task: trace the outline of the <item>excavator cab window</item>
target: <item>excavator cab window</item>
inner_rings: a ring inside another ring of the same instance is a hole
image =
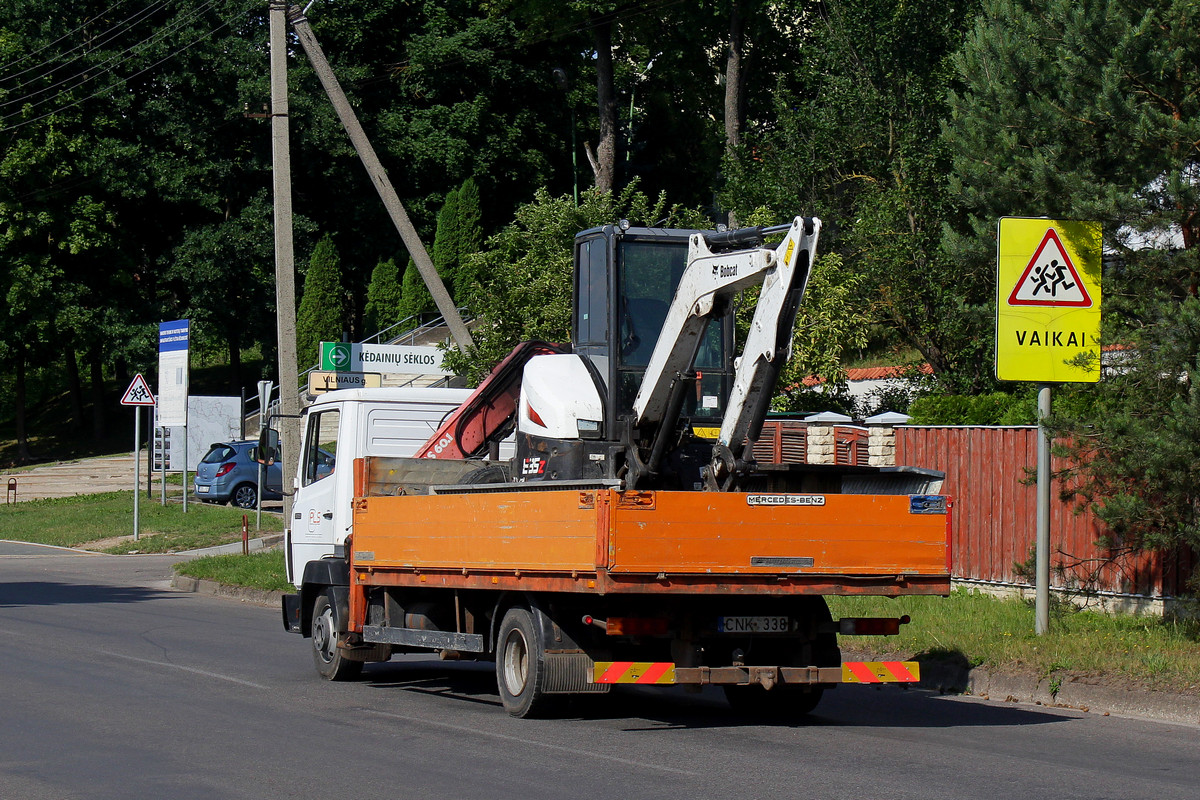
[[[590,360],[610,391],[608,413],[611,422],[630,412],[687,262],[689,231],[607,226],[583,232],[576,238],[573,337],[573,351]],[[711,321],[701,338],[693,367],[701,376],[685,401],[682,414],[710,426],[719,425],[732,382],[733,365],[728,363],[732,345],[732,319],[728,316]]]
[[[680,236],[668,241],[643,240],[627,236],[619,241],[617,253],[619,339],[617,343],[618,413],[631,409],[687,261],[688,241]],[[710,322],[701,338],[694,365],[701,376],[685,401],[682,413],[689,418],[716,420],[721,418],[729,386],[726,340],[728,318],[718,318]]]

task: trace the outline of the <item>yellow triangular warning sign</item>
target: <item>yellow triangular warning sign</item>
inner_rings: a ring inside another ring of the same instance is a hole
[[[1009,306],[1091,307],[1092,301],[1066,249],[1059,238],[1055,229],[1051,227],[1046,232],[1034,254],[1009,295],[1008,302]]]

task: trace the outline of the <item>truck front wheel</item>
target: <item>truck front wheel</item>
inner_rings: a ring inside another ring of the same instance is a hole
[[[319,674],[328,680],[335,681],[354,680],[361,672],[364,662],[347,660],[337,646],[339,636],[335,622],[332,601],[328,593],[323,592],[317,596],[314,602],[312,617],[311,636],[314,664]]]
[[[549,697],[544,690],[546,671],[543,642],[530,610],[516,606],[506,612],[499,628],[496,651],[496,669],[499,692],[504,707],[509,714],[519,718],[534,717],[546,711]]]

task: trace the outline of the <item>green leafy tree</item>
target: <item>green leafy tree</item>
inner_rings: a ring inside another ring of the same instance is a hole
[[[401,279],[394,257],[378,263],[372,272],[367,294],[367,299],[364,315],[364,330],[370,334],[382,331],[400,320],[399,311],[402,295]]]
[[[959,44],[972,5],[939,0],[915,2],[831,0],[801,19],[796,69],[780,76],[772,118],[748,119],[741,149],[726,161],[730,181],[723,197],[738,213],[764,204],[780,215],[815,214],[830,224],[822,238],[822,251],[842,255],[844,267],[860,275],[859,304],[872,318],[892,328],[945,378],[971,388],[989,383],[986,353],[990,271],[967,274],[941,250],[942,229],[949,213],[946,191],[950,159],[938,136],[953,76],[949,59]]]
[[[804,297],[798,310],[792,334],[791,356],[780,373],[774,407],[778,410],[798,410],[821,409],[822,398],[829,399],[829,389],[844,383],[843,355],[848,351],[863,347],[868,339],[869,319],[862,313],[857,297],[862,277],[845,269],[841,256],[835,253],[823,255],[818,254],[810,274]],[[746,340],[760,290],[755,288],[746,291],[740,299],[736,319],[739,343]],[[744,220],[748,226],[773,226],[783,222],[768,209],[759,207]],[[805,378],[817,378],[821,383],[816,387],[806,387]]]
[[[341,281],[340,258],[331,236],[326,235],[317,244],[312,253],[304,280],[304,290],[297,314],[297,354],[302,363],[319,361],[319,342],[324,341],[339,341],[345,328],[344,305],[344,292]]]
[[[193,321],[195,327],[223,345],[229,367],[230,391],[238,392],[244,384],[241,366],[241,351],[259,342],[271,340],[275,331],[274,300],[274,261],[270,206],[264,192],[237,213],[224,220],[186,229],[171,263],[164,272],[164,279],[186,287],[186,303],[179,312]]]
[[[1005,213],[1102,220],[1110,256],[1104,276],[1104,340],[1130,346],[1120,364],[1096,386],[1094,412],[1060,414],[1060,428],[1077,435],[1072,452],[1079,467],[1066,477],[1110,528],[1117,549],[1200,544],[1200,431],[1197,366],[1200,362],[1200,247],[1196,238],[1200,197],[1200,41],[1195,2],[1159,0],[1136,4],[1113,0],[1026,2],[1020,0],[987,0],[955,63],[964,86],[953,98],[944,136],[954,155],[955,188],[970,223],[947,236],[947,244],[970,269],[988,263],[994,250],[995,219]]]
[[[617,194],[589,190],[581,194],[578,207],[570,196],[554,197],[540,190],[533,201],[519,208],[514,222],[488,240],[482,252],[472,258],[475,283],[469,291],[479,326],[474,333],[475,346],[466,353],[448,352],[445,364],[473,381],[478,381],[520,341],[538,339],[554,342],[570,342],[573,275],[573,243],[576,232],[624,218],[641,225],[661,221],[664,226],[687,227],[708,227],[712,224],[698,211],[668,205],[663,195],[653,202],[634,185]]]

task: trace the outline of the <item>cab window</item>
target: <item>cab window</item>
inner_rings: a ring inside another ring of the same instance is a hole
[[[302,483],[306,486],[323,479],[334,473],[336,458],[336,446],[339,418],[340,414],[337,410],[331,409],[310,414],[307,422],[303,460]]]

